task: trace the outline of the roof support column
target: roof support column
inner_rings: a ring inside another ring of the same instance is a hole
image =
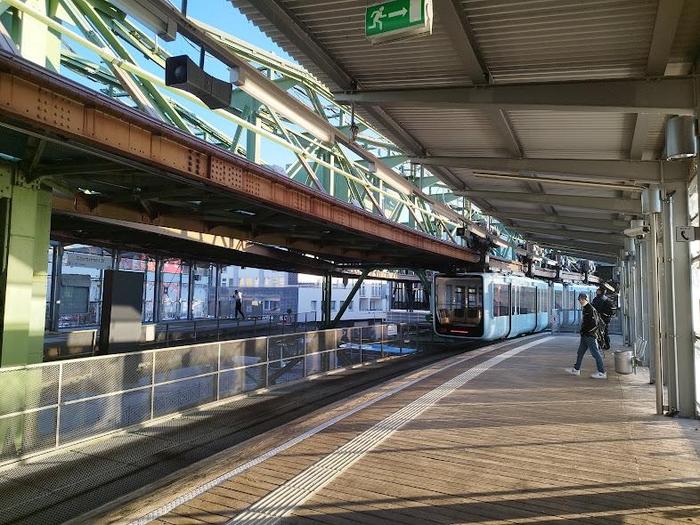
[[[650,213],[648,217],[650,231],[646,240],[647,247],[645,251],[647,256],[646,273],[648,316],[645,320],[648,324],[648,341],[650,353],[650,377],[656,388],[656,413],[659,415],[663,414],[663,372],[660,323],[660,309],[658,259],[657,237],[658,233],[658,213]]]
[[[675,242],[675,225],[687,225],[688,217],[688,188],[686,182],[667,183],[663,188],[666,196],[664,203],[664,263],[667,277],[665,288],[668,292],[664,307],[666,332],[664,340],[665,360],[667,367],[668,404],[670,413],[677,411],[681,417],[694,417],[696,413],[696,388],[694,339],[692,324],[692,288],[689,243],[683,242]]]
[[[0,366],[4,367],[42,362],[45,320],[48,255],[50,231],[51,205],[51,194],[35,185],[27,184],[19,170],[3,166],[0,172],[0,215],[2,254],[2,273],[0,277],[0,292],[2,333],[0,351]]]

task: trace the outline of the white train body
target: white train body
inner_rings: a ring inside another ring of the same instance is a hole
[[[580,292],[587,293],[590,300],[595,294],[596,287],[591,285],[553,283],[525,277],[492,273],[471,273],[455,275],[437,274],[433,281],[432,305],[434,330],[440,336],[486,340],[503,339],[542,331],[550,326],[550,304],[554,299],[554,307],[551,311],[556,323],[563,328],[570,328],[580,322],[580,306],[576,298]]]

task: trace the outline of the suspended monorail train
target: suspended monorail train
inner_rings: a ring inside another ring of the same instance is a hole
[[[569,284],[555,283],[519,276],[494,273],[467,273],[463,274],[435,274],[433,281],[432,307],[434,330],[438,335],[459,338],[476,339],[489,341],[514,337],[544,330],[550,326],[550,304],[554,301],[551,314],[555,323],[562,328],[572,327],[580,321],[580,306],[577,300],[578,293],[585,292],[591,300],[595,295],[596,287],[588,284]]]

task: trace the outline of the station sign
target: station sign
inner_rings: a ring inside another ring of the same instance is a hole
[[[431,33],[433,20],[432,11],[432,0],[391,0],[366,7],[365,16],[365,33],[367,38],[374,42],[378,42],[394,40],[399,38]]]
[[[675,237],[676,242],[689,242],[697,240],[700,240],[700,228],[692,226],[676,226]]]

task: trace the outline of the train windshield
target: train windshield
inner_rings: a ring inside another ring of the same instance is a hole
[[[471,337],[480,337],[483,333],[483,284],[481,276],[456,277],[436,276],[435,281],[435,325],[437,333],[447,335]]]

